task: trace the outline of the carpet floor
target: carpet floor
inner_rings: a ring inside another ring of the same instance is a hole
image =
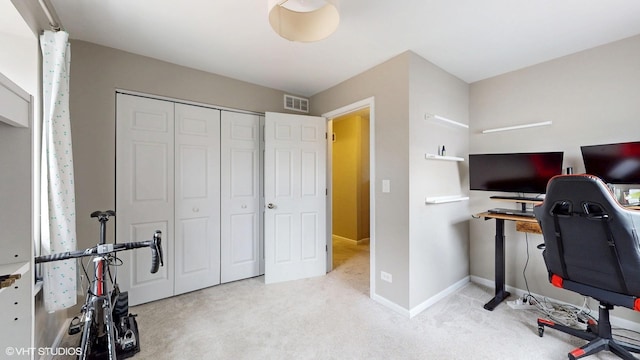
[[[325,276],[265,286],[263,277],[247,279],[133,307],[129,311],[138,314],[141,349],[135,359],[401,359],[566,359],[569,351],[585,342],[548,328],[542,338],[537,335],[537,312],[532,310],[513,310],[504,303],[491,312],[483,309],[483,304],[492,297],[492,290],[471,282],[410,320],[369,299],[369,245],[356,245],[347,241],[334,242],[334,270]],[[588,359],[615,359],[611,353],[601,353]],[[77,344],[77,337],[66,336],[62,344]]]

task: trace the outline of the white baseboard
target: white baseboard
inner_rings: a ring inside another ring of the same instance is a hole
[[[470,278],[471,277],[467,276],[437,294],[426,300],[422,303],[412,308],[409,312],[409,317],[411,318],[417,315],[428,308],[435,304],[447,296],[461,288],[470,282]]]
[[[56,337],[51,345],[51,349],[55,349],[59,348],[63,338],[66,333],[70,323],[72,319],[68,317],[64,322],[59,330],[57,335]],[[40,360],[52,360],[54,355],[51,354],[41,355]]]
[[[358,245],[367,244],[370,242],[370,238],[366,238],[358,240],[353,239],[344,237],[338,235],[332,234],[332,238],[352,242],[357,244]]]
[[[390,309],[406,317],[410,317],[410,311],[399,305],[375,293],[372,297],[373,300]]]
[[[379,295],[375,294],[372,297],[373,300],[390,309],[400,314],[409,318],[412,318],[444,298],[470,282],[470,278],[467,276],[435,295],[418,305],[409,310]]]
[[[640,332],[640,323],[635,322],[630,320],[614,316],[610,316],[610,320],[613,326]],[[475,276],[470,276],[471,282],[493,289],[495,289],[495,281]],[[517,288],[505,284],[505,290],[509,292],[514,296],[521,297],[530,292]],[[542,295],[534,293],[530,293],[537,298],[545,298],[552,302],[562,304],[577,306],[582,306],[569,303]],[[598,312],[596,308],[592,315],[597,319]]]

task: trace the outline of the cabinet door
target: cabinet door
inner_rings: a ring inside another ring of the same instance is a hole
[[[32,187],[31,170],[31,129],[14,127],[0,122],[0,169],[0,228],[2,232],[0,236],[0,264],[28,262],[32,259],[31,244],[32,239],[31,232],[32,217],[31,212]]]
[[[32,316],[31,312],[33,308],[32,300],[33,296],[31,292],[32,287],[30,271],[26,271],[21,278],[17,280],[10,286],[2,289],[0,296],[0,321],[2,332],[0,339],[0,345],[4,355],[4,349],[28,349],[32,344],[31,340],[32,326]],[[24,359],[28,357],[15,356],[16,359]],[[1,357],[12,359],[12,355],[7,357]],[[9,265],[2,268],[9,268]],[[8,351],[6,354],[11,355]]]
[[[170,102],[121,94],[117,94],[116,195],[116,240],[120,242],[149,240],[155,230],[161,230],[163,234],[162,244],[164,255],[164,266],[155,274],[150,274],[151,256],[148,247],[119,253],[119,257],[123,259],[123,266],[119,273],[119,279],[122,290],[129,290],[129,304],[134,305],[174,295],[174,226],[174,104]]]
[[[222,115],[221,148],[221,173],[221,201],[222,205],[221,228],[222,232],[221,243],[221,282],[228,282],[260,275],[262,257],[261,252],[261,216],[262,212],[260,206],[260,117],[256,115],[245,114],[225,111]]]
[[[176,123],[175,134],[176,143],[175,176],[176,183],[175,194],[176,205],[175,212],[175,294],[180,294],[220,283],[220,110],[181,104],[175,104]]]

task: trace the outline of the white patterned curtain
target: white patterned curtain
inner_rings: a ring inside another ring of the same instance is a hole
[[[43,98],[41,200],[41,243],[42,255],[76,250],[76,219],[73,163],[69,108],[69,91],[70,47],[68,41],[68,33],[61,31],[56,32],[45,31],[40,40],[43,59]],[[76,304],[76,259],[44,263],[42,268],[43,278],[43,292],[45,309],[50,312],[67,308]]]

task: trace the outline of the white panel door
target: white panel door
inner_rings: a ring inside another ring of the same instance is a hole
[[[260,275],[262,257],[261,250],[261,220],[262,212],[260,206],[260,117],[256,115],[225,111],[222,113],[221,132],[221,212],[221,227],[222,231],[221,242],[221,282],[223,283]]]
[[[266,113],[265,126],[265,232],[265,283],[271,283],[323,275],[326,273],[326,118],[275,113]]]
[[[116,153],[116,237],[118,242],[150,240],[155,230],[162,230],[162,245],[165,258],[163,267],[155,274],[150,274],[151,256],[149,249],[145,248],[122,252],[118,255],[123,261],[123,265],[118,271],[120,285],[123,291],[129,291],[129,304],[134,305],[170,296],[174,293],[173,233],[174,201],[174,103],[121,94],[117,94]]]
[[[180,294],[220,283],[220,110],[181,104],[175,104],[175,117],[176,121],[175,134],[176,151],[175,168],[175,295]]]

